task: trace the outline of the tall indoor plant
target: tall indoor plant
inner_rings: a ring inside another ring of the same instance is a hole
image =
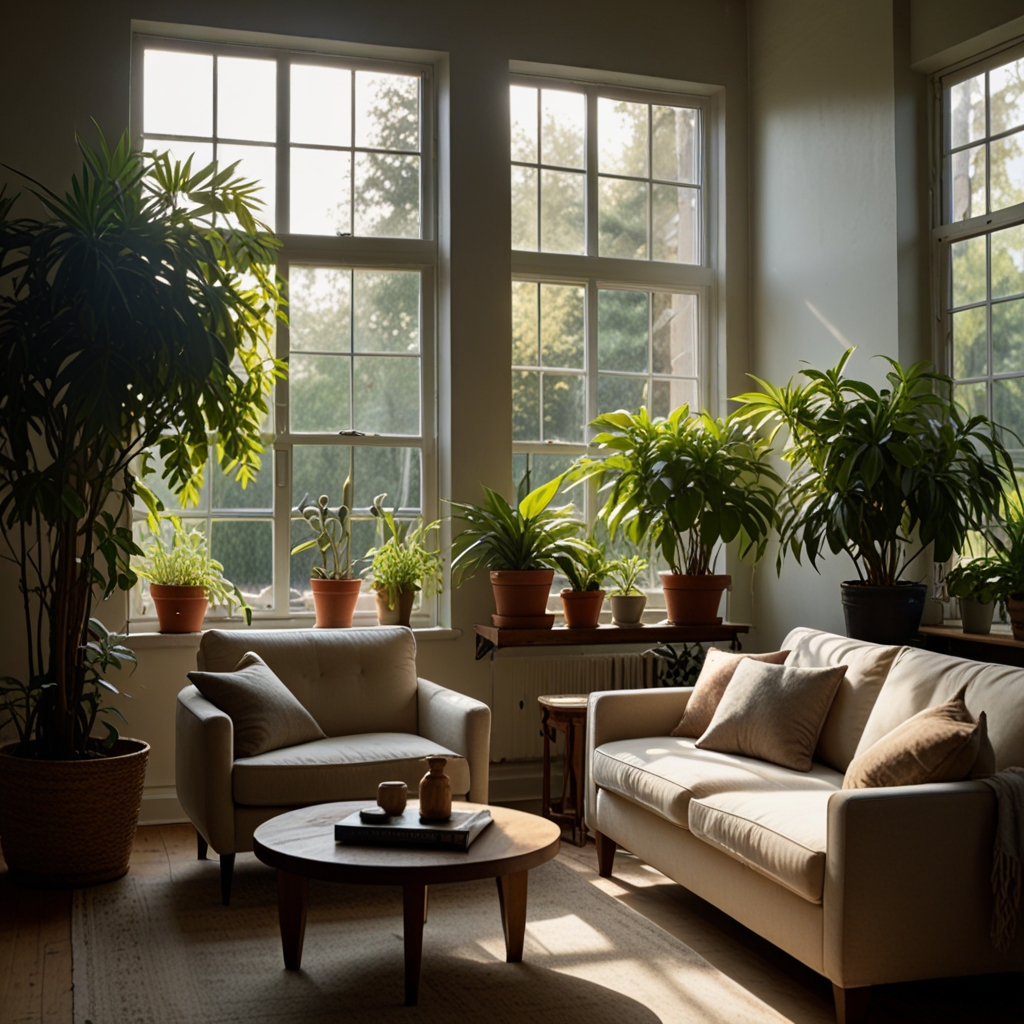
[[[141,553],[131,537],[130,509],[137,494],[158,511],[158,502],[135,478],[136,459],[158,447],[170,490],[196,494],[214,437],[218,461],[245,485],[260,466],[260,430],[273,380],[281,371],[269,348],[278,296],[273,274],[276,241],[255,219],[255,186],[234,176],[234,167],[193,171],[190,164],[131,152],[127,132],[111,151],[102,136],[97,150],[78,142],[84,164],[63,196],[33,181],[32,192],[47,212],[44,219],[14,216],[14,198],[0,192],[0,358],[9,384],[0,407],[0,534],[19,575],[28,671],[22,679],[3,677],[2,716],[13,721],[19,741],[0,752],[0,839],[12,873],[62,883],[104,880],[124,873],[139,805],[147,744],[120,738],[110,723],[105,742],[92,736],[91,705],[108,685],[102,675],[112,663],[95,661],[98,631],[89,624],[94,600],[138,582],[130,558]],[[209,225],[231,216],[232,231]],[[92,827],[98,815],[107,815],[103,830]],[[125,758],[142,765],[125,774]]]
[[[814,568],[825,550],[849,555],[859,578],[841,585],[849,635],[881,643],[903,643],[916,632],[924,605],[925,586],[901,579],[909,563],[932,543],[934,560],[940,562],[963,550],[969,532],[982,529],[1000,513],[1005,485],[1013,478],[1012,462],[987,417],[966,415],[953,398],[952,381],[923,362],[906,369],[891,358],[885,389],[845,376],[845,367],[854,350],[849,348],[832,370],[801,370],[806,382],[778,387],[756,378],[763,391],[740,395],[741,416],[775,434],[784,427],[790,436],[782,455],[791,468],[780,505],[779,570],[787,550],[798,559],[804,552]],[[908,554],[914,537],[920,546],[914,555]]]

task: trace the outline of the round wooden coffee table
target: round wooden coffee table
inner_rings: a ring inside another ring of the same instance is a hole
[[[334,841],[334,824],[372,801],[365,800],[318,805],[287,812],[261,825],[254,833],[254,852],[259,860],[277,869],[279,918],[285,965],[290,970],[300,969],[307,908],[307,878],[353,884],[402,885],[404,896],[405,1005],[417,1004],[428,885],[496,877],[507,962],[521,962],[525,932],[528,872],[558,854],[560,830],[556,824],[541,817],[500,807],[489,807],[494,821],[476,838],[467,852],[429,851],[398,847],[358,846]],[[484,805],[456,802],[452,809],[475,810]]]

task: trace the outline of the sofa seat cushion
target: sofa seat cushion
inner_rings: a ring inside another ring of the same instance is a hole
[[[779,790],[774,792],[733,790],[691,800],[688,812],[691,833],[814,904],[822,902],[827,838],[827,806],[833,791],[821,788]]]
[[[625,798],[676,825],[689,829],[689,806],[692,799],[730,792],[760,793],[790,790],[832,792],[842,788],[843,774],[815,762],[808,773],[798,772],[749,757],[696,749],[694,739],[687,737],[651,737],[610,742],[594,750],[592,771],[595,785]]]
[[[405,781],[413,796],[427,767],[423,759],[428,755],[441,754],[450,757],[445,770],[451,781],[453,795],[457,797],[470,791],[469,765],[464,757],[430,740],[413,734],[378,732],[327,738],[234,760],[232,776],[233,799],[237,804],[253,806],[299,806],[336,801],[362,799],[375,800],[378,783],[385,781]]]

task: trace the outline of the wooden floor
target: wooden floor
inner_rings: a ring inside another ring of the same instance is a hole
[[[784,1018],[798,1024],[834,1024],[831,987],[827,981],[636,858],[619,851],[612,880],[598,878],[594,844],[579,849],[565,841],[559,858],[594,884],[670,932]],[[4,865],[0,859],[0,1024],[73,1024],[71,933],[71,893],[30,890],[8,883]],[[868,1024],[1024,1024],[1024,975],[1002,975],[885,986],[873,990]],[[165,870],[167,861],[195,858],[195,832],[190,825],[140,827],[133,852],[133,871]],[[216,863],[210,863],[211,886],[218,886]]]

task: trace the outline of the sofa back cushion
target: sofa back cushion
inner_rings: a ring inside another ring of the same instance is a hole
[[[995,770],[1011,766],[1024,766],[1024,669],[957,658],[913,648],[903,648],[897,657],[872,711],[858,746],[858,755],[920,711],[947,702],[966,684],[965,701],[968,710],[975,721],[984,711],[987,719],[987,731],[995,756]]]
[[[791,649],[785,664],[795,667],[825,667],[845,664],[847,668],[821,732],[814,759],[844,773],[853,759],[875,703],[901,647],[883,646],[806,628],[796,628],[788,635],[782,647]]]
[[[246,652],[254,651],[309,712],[328,737],[377,732],[417,733],[417,683],[415,639],[410,629],[402,627],[379,627],[363,629],[208,630],[203,636],[197,658],[199,670],[217,672],[231,671]]]

